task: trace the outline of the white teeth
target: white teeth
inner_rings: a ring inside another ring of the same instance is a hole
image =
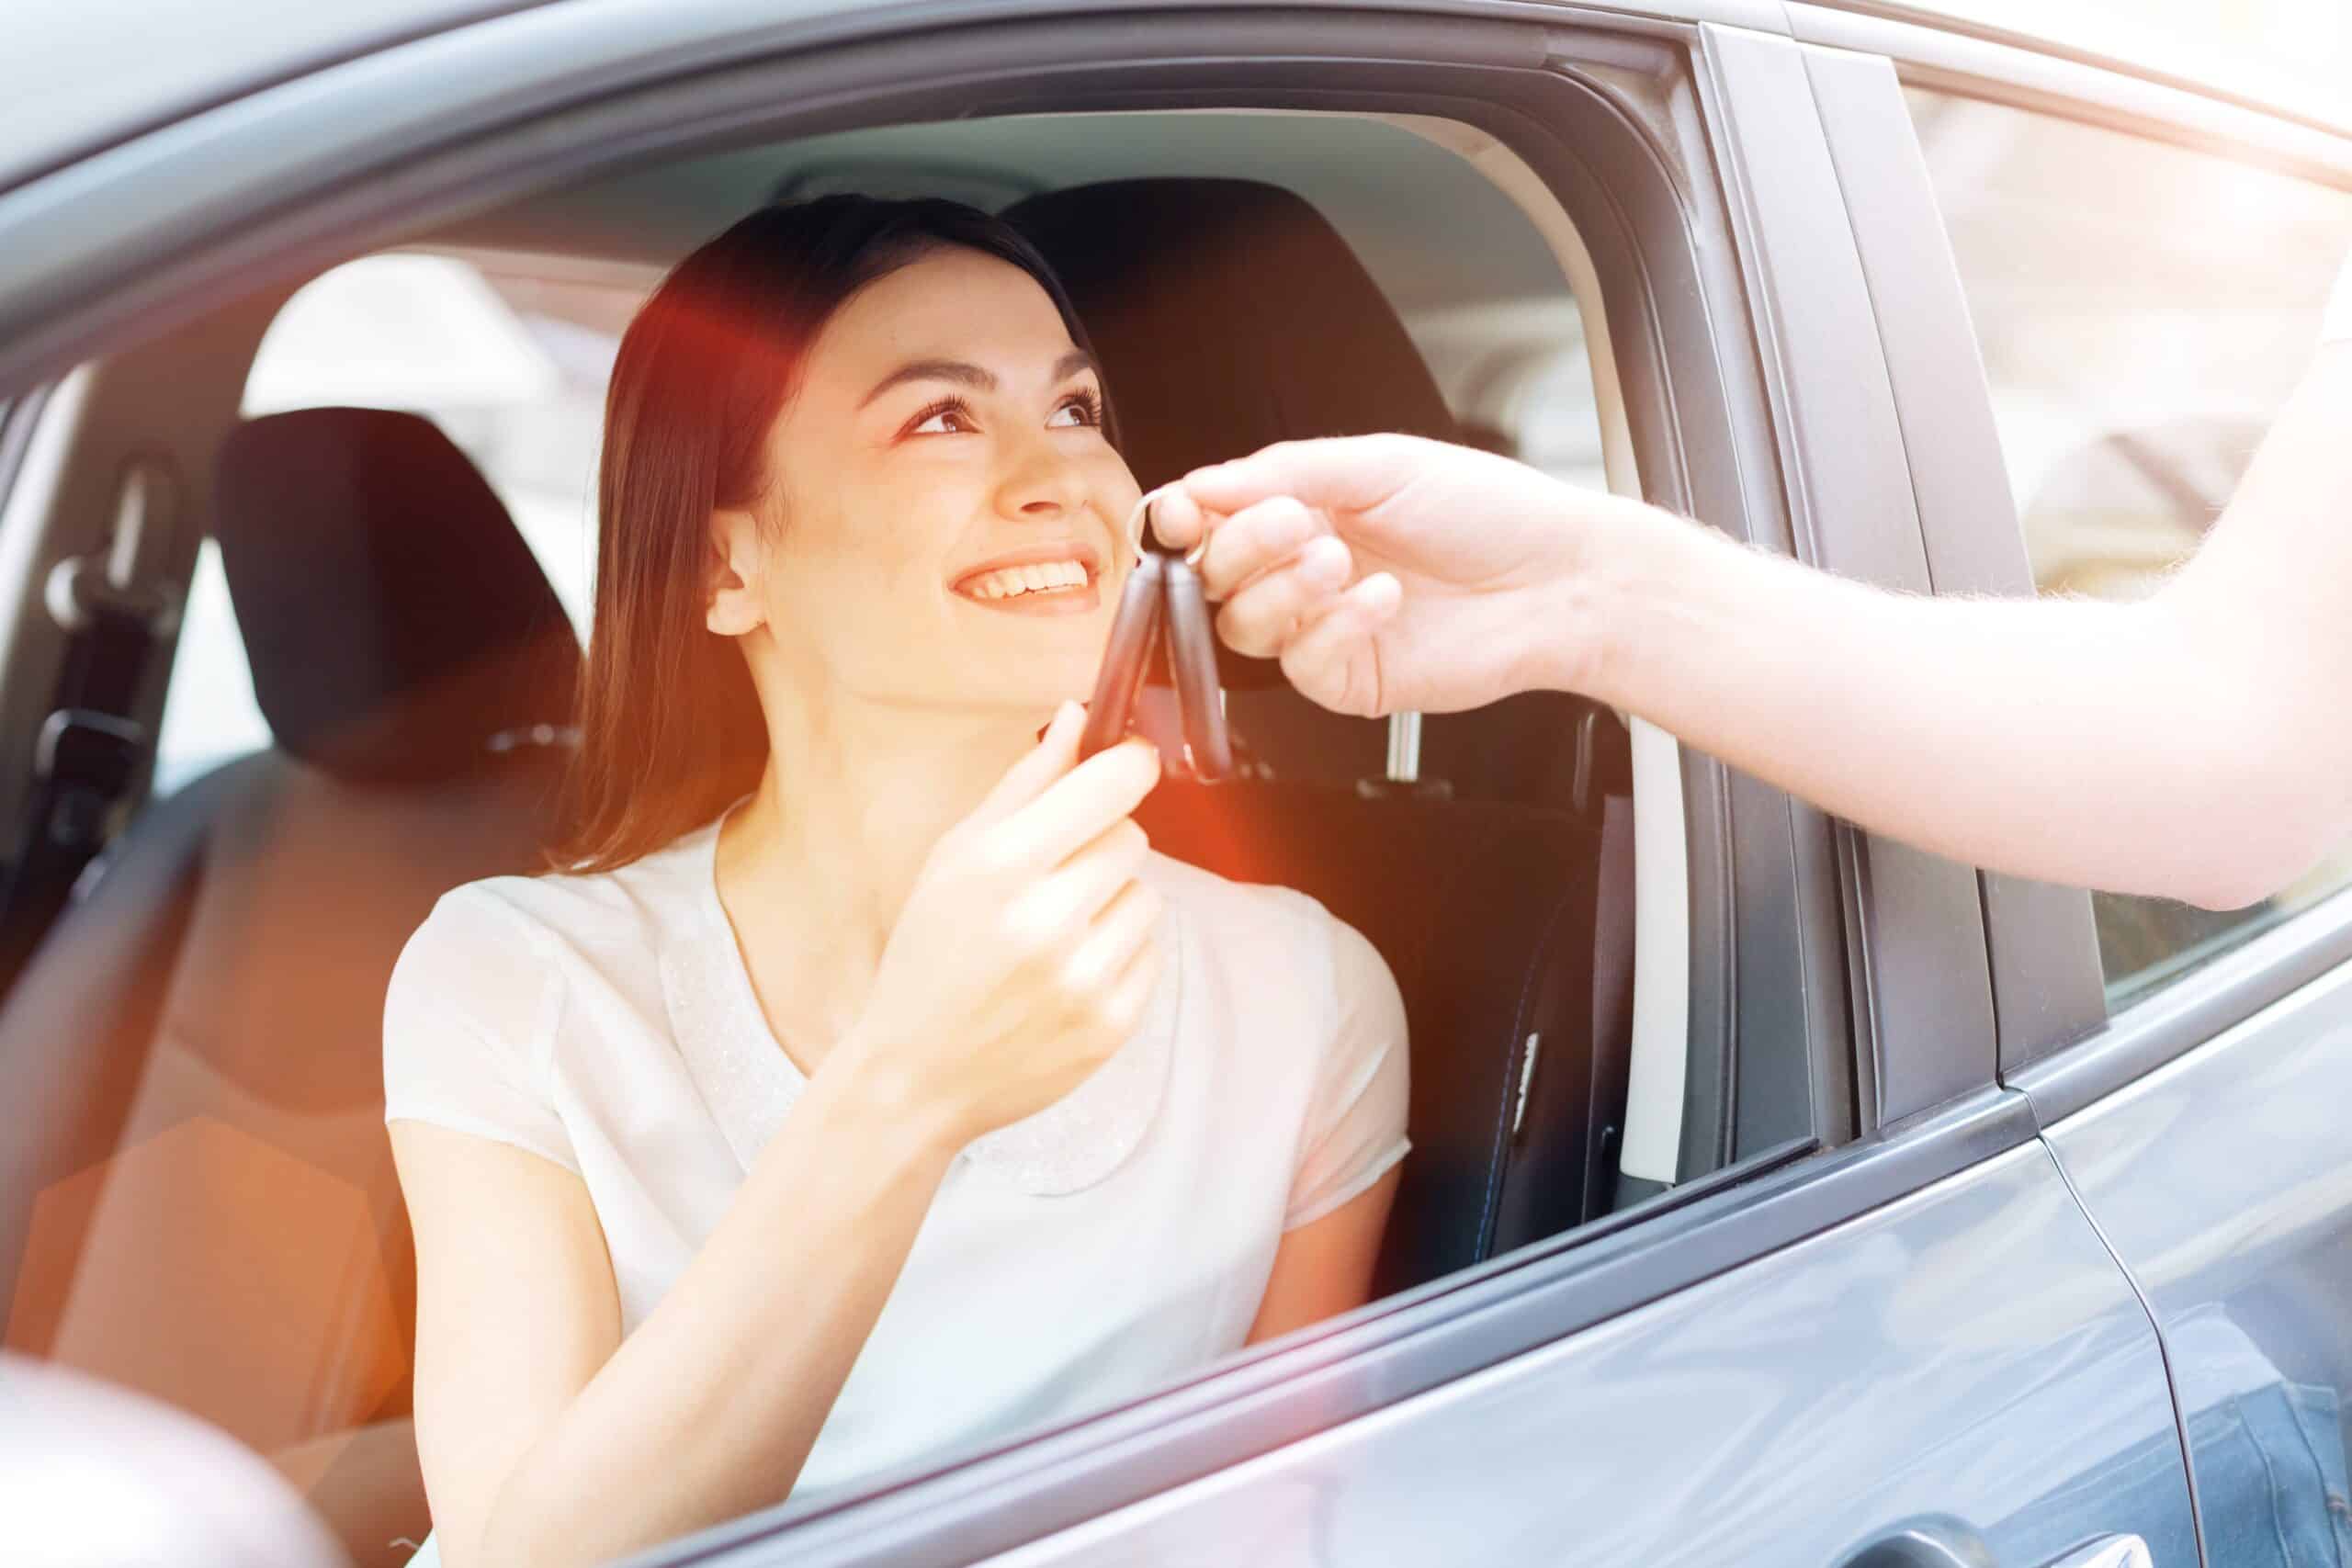
[[[997,570],[969,581],[963,590],[970,596],[984,600],[1007,598],[1025,592],[1083,585],[1089,581],[1084,566],[1073,559]]]

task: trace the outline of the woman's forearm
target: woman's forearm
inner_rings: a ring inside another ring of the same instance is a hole
[[[839,1052],[819,1072],[680,1280],[521,1460],[501,1487],[475,1551],[444,1544],[452,1566],[594,1563],[782,1500],[787,1494],[889,1294],[956,1147],[953,1140],[855,1072]]]
[[[1623,515],[1607,569],[1569,610],[1606,628],[1569,682],[1653,721],[1689,743],[1866,828],[1965,862],[2035,878],[2229,906],[2252,901],[2309,863],[2317,818],[2305,773],[2277,744],[2293,693],[2248,672],[2166,598],[2132,605],[2067,600],[1940,600],[1889,593],[1745,548],[1698,526],[1645,508]]]

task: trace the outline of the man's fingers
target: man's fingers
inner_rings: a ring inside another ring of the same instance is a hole
[[[1161,777],[1159,750],[1147,741],[1130,739],[1092,756],[1054,781],[1035,798],[1012,812],[1001,826],[1008,837],[1007,853],[1019,864],[1041,867],[1057,866],[1121,819],[1131,816]]]
[[[1358,716],[1381,716],[1388,710],[1388,697],[1382,685],[1374,636],[1401,603],[1401,586],[1392,575],[1375,573],[1330,600],[1300,626],[1280,653],[1284,675],[1298,691],[1334,712]]]
[[[1167,547],[1187,552],[1207,529],[1208,520],[1198,503],[1176,485],[1157,491],[1151,500],[1148,515],[1148,531]]]
[[[1276,495],[1295,496],[1318,508],[1359,510],[1374,505],[1394,493],[1407,477],[1413,438],[1395,435],[1368,435],[1276,443],[1241,458],[1193,470],[1172,487],[1209,512],[1231,514]]]
[[[1328,518],[1287,496],[1268,499],[1215,524],[1198,567],[1205,593],[1213,600],[1230,600],[1247,590],[1254,578],[1279,569],[1319,536],[1335,536]]]
[[[1289,563],[1258,577],[1227,601],[1217,617],[1217,632],[1238,653],[1263,659],[1279,654],[1303,620],[1316,615],[1345,588],[1351,570],[1351,557],[1346,546],[1334,536],[1310,538]]]
[[[1047,786],[1069,772],[1076,761],[1079,742],[1084,728],[1085,708],[1076,702],[1066,701],[1058,706],[1035,748],[1010,767],[974,811],[972,820],[999,820],[1035,798]]]

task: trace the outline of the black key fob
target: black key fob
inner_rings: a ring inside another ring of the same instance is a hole
[[[1209,784],[1232,778],[1234,764],[1217,671],[1212,621],[1201,579],[1182,558],[1151,543],[1147,521],[1138,559],[1125,583],[1107,643],[1080,742],[1080,757],[1091,756],[1136,732],[1155,743],[1170,773]],[[1164,660],[1175,692],[1177,719],[1172,733],[1159,733],[1139,699],[1155,665]]]
[[[1159,639],[1164,609],[1164,556],[1146,548],[1125,581],[1090,703],[1079,750],[1081,760],[1116,744],[1129,734],[1136,704]]]

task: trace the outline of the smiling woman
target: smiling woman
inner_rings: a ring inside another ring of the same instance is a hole
[[[654,291],[623,339],[607,402],[597,596],[568,863],[560,874],[474,882],[444,897],[401,956],[385,1016],[387,1113],[418,1251],[416,1429],[440,1547],[452,1563],[594,1562],[784,1497],[824,1496],[885,1469],[1148,1390],[1231,1350],[1364,1302],[1405,1141],[1407,1065],[1401,1000],[1378,953],[1306,895],[1234,882],[1151,853],[1129,816],[1159,778],[1150,749],[1131,743],[1078,761],[1079,717],[1136,542],[1125,531],[1139,491],[1110,434],[1102,380],[1058,283],[1012,228],[954,203],[837,197],[757,212],[692,254]]]

